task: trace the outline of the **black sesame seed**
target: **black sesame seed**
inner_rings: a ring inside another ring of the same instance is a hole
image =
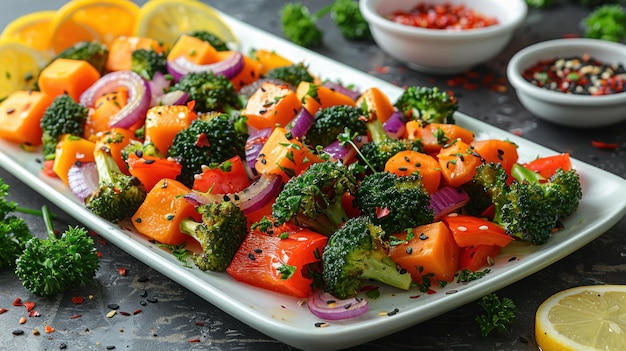
[[[108,303],[107,308],[114,310],[120,309],[118,308],[121,307],[117,304],[116,304],[112,303],[114,304],[109,304]]]
[[[150,297],[145,300],[148,302],[153,303],[157,303],[158,301],[159,300],[155,297]]]
[[[17,336],[19,335],[23,335],[24,333],[24,331],[20,329],[16,329],[18,330],[14,330],[13,329],[12,334]]]

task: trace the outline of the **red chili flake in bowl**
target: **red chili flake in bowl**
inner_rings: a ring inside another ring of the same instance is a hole
[[[82,304],[83,300],[84,301],[83,297],[79,296],[75,296],[74,298],[73,296],[71,300],[73,304]]]
[[[386,17],[390,20],[397,23],[410,26],[430,29],[451,30],[466,30],[486,27],[498,24],[497,18],[486,16],[462,4],[443,3],[443,4],[420,3],[412,9],[408,11],[397,11],[392,13]]]
[[[624,92],[626,88],[626,71],[623,64],[608,64],[587,55],[569,57],[548,59],[539,61],[527,69],[522,73],[522,77],[529,82],[539,87],[554,91],[570,94],[587,95],[606,95]]]

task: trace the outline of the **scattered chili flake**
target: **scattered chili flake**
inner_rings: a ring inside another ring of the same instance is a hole
[[[34,308],[36,303],[32,301],[26,301],[25,303],[24,301],[24,306],[25,306],[27,311],[29,312]]]
[[[141,309],[137,309],[133,311],[133,315],[136,315],[142,312],[142,311]]]
[[[23,306],[23,304],[21,298],[17,298],[13,300],[12,305],[15,306]]]
[[[8,309],[4,308],[0,308],[0,314],[2,314],[8,311]]]
[[[196,338],[188,340],[188,342],[193,343],[199,343],[201,340],[199,338]]]
[[[40,317],[41,315],[38,311],[34,310],[33,310],[29,312],[29,317]]]
[[[129,312],[121,311],[118,313],[124,316],[130,316],[131,314]]]
[[[76,297],[73,297],[71,301],[73,302],[71,303],[78,304],[82,304],[83,300],[84,300],[83,297],[79,296],[74,296]]]
[[[55,331],[55,330],[52,326],[48,325],[46,325],[45,328],[45,332],[47,333],[51,333]]]
[[[386,208],[381,208],[377,207],[376,210],[376,217],[379,219],[384,217],[388,215],[389,215],[390,211],[389,209],[385,207]]]
[[[77,314],[73,315],[69,318],[72,319],[77,319],[81,317],[81,316],[80,314]]]
[[[619,144],[617,143],[605,143],[607,142],[593,140],[592,142],[592,146],[599,149],[608,150],[616,150],[619,146]]]
[[[121,267],[117,269],[119,270],[118,271],[119,275],[124,276],[126,276],[127,272],[126,268],[122,267]]]

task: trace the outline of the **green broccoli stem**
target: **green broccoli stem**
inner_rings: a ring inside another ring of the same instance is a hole
[[[99,184],[117,184],[117,178],[121,174],[121,170],[115,160],[111,155],[109,150],[101,148],[94,153],[94,156],[98,173]]]
[[[197,222],[193,219],[189,217],[181,220],[179,224],[179,228],[182,233],[190,236],[197,240],[199,240],[199,239],[196,234],[196,232],[197,227],[202,223]]]
[[[381,142],[385,140],[390,139],[386,132],[380,120],[376,118],[377,119],[371,119],[367,121],[366,125],[372,139],[372,142],[377,143]]]
[[[362,276],[363,278],[375,280],[396,288],[408,291],[412,283],[412,276],[408,273],[402,273],[397,269],[396,264],[392,259],[387,256],[380,257],[376,255],[371,257],[366,258],[363,262],[365,268]]]
[[[304,225],[322,234],[329,236],[333,234],[339,227],[342,224],[346,221],[348,217],[344,209],[340,200],[330,203],[321,215],[314,219],[308,217],[302,213],[298,213],[295,218],[296,223],[299,225]]]
[[[538,173],[520,164],[516,163],[512,166],[511,174],[515,180],[519,182],[538,183],[546,181],[546,178],[542,176]]]

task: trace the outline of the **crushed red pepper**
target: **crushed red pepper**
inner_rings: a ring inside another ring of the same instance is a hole
[[[394,22],[410,26],[430,29],[449,30],[467,30],[487,27],[498,24],[497,18],[487,16],[467,7],[463,4],[459,4],[443,3],[444,4],[419,3],[415,7],[408,11],[396,11],[386,16],[390,20]]]
[[[605,143],[607,142],[593,140],[592,142],[592,146],[593,146],[596,148],[606,150],[616,150],[619,146],[619,144],[617,143]]]

